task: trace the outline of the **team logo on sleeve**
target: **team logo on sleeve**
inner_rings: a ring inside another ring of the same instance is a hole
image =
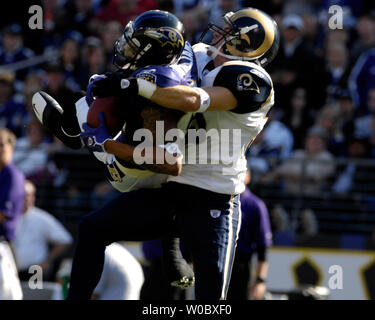
[[[137,78],[140,78],[152,83],[156,83],[157,77],[156,75],[149,71],[155,70],[156,71],[155,69],[151,69],[153,70],[143,72],[138,75],[137,74]]]
[[[258,84],[254,81],[252,76],[248,73],[243,73],[237,77],[237,89],[240,91],[246,90],[250,90],[254,91],[259,94],[260,92],[260,90]]]
[[[122,182],[122,177],[118,169],[117,169],[115,164],[110,164],[106,166],[108,167],[107,168],[109,173],[112,181],[118,182]]]

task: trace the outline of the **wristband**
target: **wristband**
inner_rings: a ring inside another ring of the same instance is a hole
[[[204,90],[200,88],[196,87],[193,88],[199,93],[200,97],[200,108],[195,112],[197,112],[201,113],[206,111],[210,105],[210,97],[208,93]]]
[[[144,97],[145,98],[150,99],[153,94],[156,90],[157,88],[156,84],[150,82],[146,80],[141,78],[137,78],[138,90],[138,94]]]

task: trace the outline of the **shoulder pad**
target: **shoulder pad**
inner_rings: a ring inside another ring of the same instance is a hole
[[[186,42],[184,50],[181,55],[177,63],[169,66],[174,69],[179,75],[181,79],[181,84],[192,86],[196,86],[198,79],[198,71],[196,59],[191,46],[189,42]]]
[[[154,66],[152,65],[138,70],[134,72],[133,76],[144,79],[148,81],[156,84],[161,87],[166,87],[173,86],[177,85],[181,83],[181,75],[175,70],[170,66]]]
[[[255,111],[267,100],[271,93],[273,86],[271,78],[263,68],[253,63],[240,61],[231,61],[223,64],[221,67],[215,78],[213,85],[225,87],[231,91],[238,101],[237,107],[231,111],[238,113],[247,113]]]
[[[194,54],[191,44],[187,41],[186,41],[183,52],[182,52],[180,57],[177,62],[178,65],[182,64],[185,65],[185,64],[192,65],[194,62],[195,57]]]

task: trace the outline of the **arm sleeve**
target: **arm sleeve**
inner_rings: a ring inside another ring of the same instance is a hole
[[[140,69],[135,72],[133,76],[143,79],[156,84],[161,87],[166,87],[175,86],[181,84],[181,77],[178,72],[169,66],[150,66]]]
[[[0,186],[0,210],[4,215],[8,217],[12,216],[13,212],[13,204],[10,200],[11,180],[3,181],[2,179]]]
[[[242,114],[253,112],[258,110],[270,98],[272,91],[272,82],[266,72],[244,63],[243,64],[237,63],[239,64],[224,64],[216,76],[214,82],[214,86],[220,86],[229,89],[237,100],[237,108],[230,110],[232,112]]]
[[[263,201],[259,203],[259,220],[257,243],[257,248],[267,247],[272,245],[272,235],[269,217],[268,211],[266,206]]]
[[[19,178],[15,175],[14,175],[9,172],[5,172],[2,176],[0,183],[0,211],[8,218],[12,218],[19,213],[20,205],[23,206],[24,192],[24,180]],[[22,205],[20,202],[22,198]]]

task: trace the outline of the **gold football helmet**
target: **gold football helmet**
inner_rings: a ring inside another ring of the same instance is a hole
[[[229,12],[223,16],[224,24],[223,28],[211,23],[208,26],[201,36],[200,41],[210,45],[214,56],[219,55],[235,60],[257,61],[263,66],[272,61],[278,51],[280,39],[278,28],[276,22],[267,14],[257,9],[251,8],[246,8],[233,12]]]

